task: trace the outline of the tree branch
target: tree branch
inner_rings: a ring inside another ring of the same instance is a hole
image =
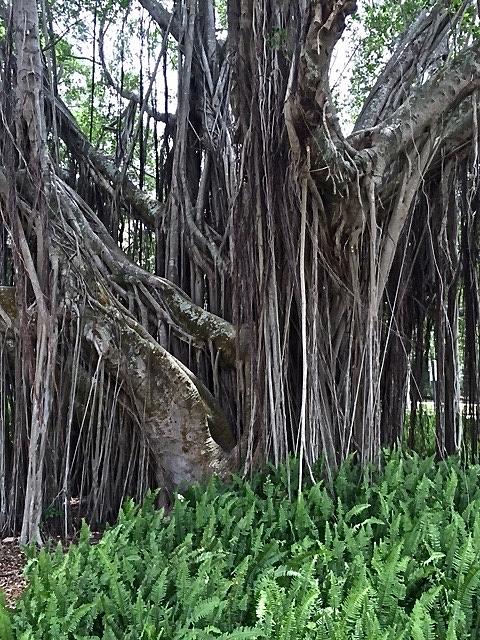
[[[120,86],[114,79],[109,70],[105,60],[104,43],[105,34],[107,29],[105,25],[106,21],[106,17],[103,15],[99,31],[98,41],[99,47],[99,56],[104,73],[105,79],[108,85],[112,87],[121,97],[140,106],[143,103],[138,94],[133,91],[130,91]],[[145,104],[144,111],[155,121],[164,123],[169,126],[173,125],[175,121],[175,116],[167,113],[161,113],[154,109],[152,106]]]
[[[97,256],[108,267],[111,280],[124,284],[144,284],[151,293],[157,292],[160,300],[168,311],[168,320],[174,329],[179,328],[184,335],[189,336],[197,342],[211,343],[220,352],[224,366],[234,367],[236,360],[236,331],[231,323],[193,303],[183,290],[168,280],[151,274],[132,262],[117,244],[101,221],[70,187],[57,176],[55,180],[55,192],[51,204],[52,212],[60,207],[74,225],[93,255]],[[0,169],[0,193],[4,198],[7,193],[7,185],[4,172]],[[32,199],[35,194],[29,193],[27,199]],[[0,313],[0,320],[7,321]],[[4,288],[7,296],[9,288]],[[70,204],[76,202],[75,208]],[[2,301],[0,296],[0,307]]]
[[[391,114],[403,103],[410,93],[413,85],[418,81],[419,77],[440,54],[439,50],[446,41],[451,31],[460,20],[471,0],[465,0],[456,13],[452,15],[450,3],[445,0],[441,0],[431,10],[423,9],[413,23],[401,37],[393,54],[381,73],[366,100],[354,128],[354,134],[349,138],[352,142],[363,130],[367,130],[377,125]]]
[[[389,118],[383,123],[374,128],[371,132],[372,147],[368,150],[375,155],[378,161],[376,169],[379,177],[383,175],[385,167],[389,165],[399,153],[406,151],[429,129],[441,122],[442,118],[448,117],[450,112],[480,85],[480,43],[476,43],[473,47],[466,50],[455,60],[440,70],[436,75],[414,92],[408,100]]]
[[[231,366],[235,366],[235,339],[236,333],[232,324],[196,305],[192,301],[179,287],[168,280],[151,274],[129,260],[122,250],[115,242],[102,223],[93,212],[89,210],[89,215],[93,223],[94,231],[103,244],[102,254],[112,272],[114,278],[120,283],[144,283],[150,291],[157,290],[168,309],[172,320],[187,335],[198,341],[210,342],[221,352],[224,364]]]
[[[143,283],[152,292],[157,291],[161,300],[167,308],[173,325],[177,325],[183,332],[197,341],[210,342],[220,351],[225,365],[234,367],[236,350],[235,345],[236,333],[234,327],[227,321],[194,304],[188,296],[178,287],[169,281],[149,273],[131,261],[113,239],[103,224],[94,213],[85,203],[81,202],[81,207],[77,205],[76,221],[86,242],[90,244],[94,254],[101,256],[116,281],[122,283]],[[58,191],[60,202],[64,202],[67,210],[68,200],[80,199],[67,185],[57,178]]]
[[[170,24],[171,16],[170,12],[165,9],[159,1],[155,0],[138,0],[142,6],[150,15],[160,27],[161,29],[166,30]],[[181,33],[181,26],[177,18],[174,15],[170,28],[170,32],[174,38],[178,41]]]
[[[126,177],[122,182],[121,172],[111,159],[104,155],[90,143],[78,126],[74,117],[60,98],[53,99],[52,94],[46,91],[46,96],[51,104],[55,103],[55,113],[59,120],[59,132],[66,145],[73,154],[80,158],[102,175],[104,179],[113,185],[119,187],[124,200],[132,209],[134,215],[150,229],[154,229],[156,216],[163,217],[166,206],[149,196],[136,187],[133,182]]]

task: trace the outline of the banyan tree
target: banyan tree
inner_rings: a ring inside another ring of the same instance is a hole
[[[358,9],[353,0],[229,0],[226,6],[212,0],[91,2],[92,61],[90,122],[78,122],[60,87],[62,27],[56,22],[60,9],[72,20],[80,9],[74,0],[13,0],[2,7],[0,159],[1,262],[0,317],[0,531],[21,533],[22,540],[42,541],[42,527],[51,522],[68,536],[81,515],[98,524],[113,518],[126,495],[140,499],[149,487],[161,487],[166,502],[174,489],[216,474],[245,473],[268,460],[278,464],[297,454],[302,477],[310,476],[313,463],[322,456],[329,476],[350,453],[362,464],[378,463],[383,446],[420,444],[428,363],[434,358],[435,448],[439,458],[457,452],[478,459],[480,383],[479,194],[479,130],[480,48],[477,36],[477,4],[469,1],[414,2],[411,16],[388,43],[350,134],[341,125],[331,85],[331,64]],[[122,60],[130,12],[141,17],[142,46],[131,54],[141,70],[135,75],[111,64],[113,49]],[[95,88],[102,84],[116,99],[100,134],[94,130]]]

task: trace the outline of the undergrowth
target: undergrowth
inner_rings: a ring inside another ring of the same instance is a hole
[[[295,486],[289,486],[286,469],[258,476],[248,483],[236,478],[228,487],[213,479],[207,487],[193,487],[177,499],[169,516],[155,509],[153,495],[141,506],[126,503],[116,525],[105,533],[98,545],[90,545],[88,528],[84,525],[79,542],[68,551],[30,553],[27,574],[30,586],[13,612],[0,605],[0,640],[152,640],[263,639],[288,640],[406,639],[412,640],[480,638],[480,466],[463,467],[455,460],[437,465],[432,459],[395,453],[387,455],[382,473],[361,475],[352,462],[344,464],[330,493],[321,482],[306,488],[299,500]]]

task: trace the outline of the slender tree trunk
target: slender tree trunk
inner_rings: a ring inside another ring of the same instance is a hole
[[[51,186],[43,94],[43,62],[41,54],[37,3],[33,0],[20,0],[13,5],[13,24],[17,58],[15,123],[18,149],[18,169],[24,173],[27,181],[31,180],[36,196],[33,218],[29,222],[34,230],[34,235],[28,238],[24,228],[24,219],[18,201],[12,222],[16,227],[17,247],[36,302],[36,331],[34,355],[31,362],[32,366],[31,411],[29,437],[28,471],[21,539],[22,543],[33,542],[41,543],[40,524],[42,513],[42,498],[45,451],[53,394],[52,384],[56,360],[57,340],[56,295],[56,283],[58,275],[58,263],[50,253],[48,201]],[[30,328],[22,326],[21,331],[27,333]]]

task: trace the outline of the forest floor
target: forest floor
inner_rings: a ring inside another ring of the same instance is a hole
[[[7,606],[13,606],[15,602],[22,593],[26,586],[26,582],[23,576],[23,569],[26,561],[24,553],[19,547],[17,539],[13,538],[6,538],[0,541],[0,591],[4,592]]]

